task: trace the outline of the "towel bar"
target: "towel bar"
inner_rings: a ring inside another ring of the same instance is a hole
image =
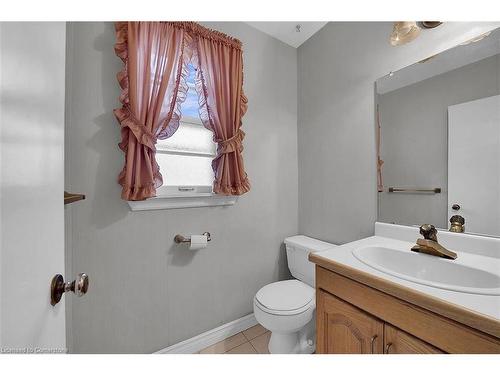
[[[441,188],[432,188],[428,189],[420,188],[405,188],[393,187],[389,187],[388,190],[389,193],[401,192],[414,193],[435,193],[433,194],[441,193]]]

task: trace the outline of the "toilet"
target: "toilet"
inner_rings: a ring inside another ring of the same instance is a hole
[[[314,353],[316,344],[315,329],[315,267],[308,259],[309,253],[324,251],[336,247],[335,245],[301,235],[285,238],[288,268],[295,279],[276,282],[266,285],[257,292],[254,298],[253,308],[255,317],[260,324],[271,332],[271,337],[269,343],[269,352],[273,354],[296,354],[300,353],[307,354]]]

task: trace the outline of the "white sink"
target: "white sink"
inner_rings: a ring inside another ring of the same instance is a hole
[[[352,254],[363,263],[379,271],[413,282],[438,288],[468,293],[500,296],[500,269],[496,268],[496,273],[478,268],[460,261],[460,253],[457,260],[449,260],[430,255],[412,252],[408,250],[395,249],[379,246],[368,246],[352,250]],[[481,260],[476,264],[484,264],[489,258],[480,256]]]

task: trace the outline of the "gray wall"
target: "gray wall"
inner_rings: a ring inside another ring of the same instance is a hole
[[[378,96],[381,125],[381,156],[384,161],[383,174],[385,186],[420,187],[442,187],[442,194],[397,194],[384,192],[379,194],[379,221],[415,225],[430,223],[445,229],[449,224],[448,219],[447,177],[448,171],[448,125],[447,116],[448,106],[499,94],[497,78],[500,55],[496,55],[451,71]]]
[[[68,273],[87,272],[91,281],[89,293],[81,299],[69,298],[70,347],[73,352],[95,352],[147,353],[158,350],[251,313],[253,295],[263,285],[289,276],[282,242],[285,237],[296,234],[298,229],[297,124],[297,51],[243,23],[216,23],[207,25],[241,39],[244,45],[245,90],[249,100],[249,108],[244,118],[245,141],[244,160],[253,188],[233,206],[141,212],[130,212],[127,203],[120,199],[120,186],[115,182],[123,163],[123,155],[117,146],[120,136],[119,126],[111,111],[118,106],[119,89],[115,77],[122,64],[113,52],[114,32],[112,23],[68,23],[67,68],[66,189],[87,194],[87,199],[66,209],[66,234],[68,238]],[[190,252],[173,245],[174,234],[200,233],[210,231],[213,239],[206,251]]]
[[[382,76],[453,46],[483,32],[499,26],[499,23],[446,23],[436,29],[423,31],[414,42],[394,48],[387,42],[393,24],[382,22],[341,22],[328,24],[298,49],[298,144],[299,166],[299,229],[301,233],[336,243],[343,243],[373,234],[373,228],[377,213],[376,172],[374,110],[374,82]]]

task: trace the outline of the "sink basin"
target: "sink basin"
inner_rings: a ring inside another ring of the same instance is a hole
[[[425,254],[411,252],[409,249],[406,251],[378,246],[370,246],[352,250],[353,255],[363,263],[379,271],[413,282],[438,288],[467,293],[490,295],[500,295],[500,268],[497,273],[490,272],[459,262],[460,257],[456,260],[449,260]],[[494,261],[498,263],[497,259],[489,261],[490,258],[483,257],[481,264],[490,263]]]

